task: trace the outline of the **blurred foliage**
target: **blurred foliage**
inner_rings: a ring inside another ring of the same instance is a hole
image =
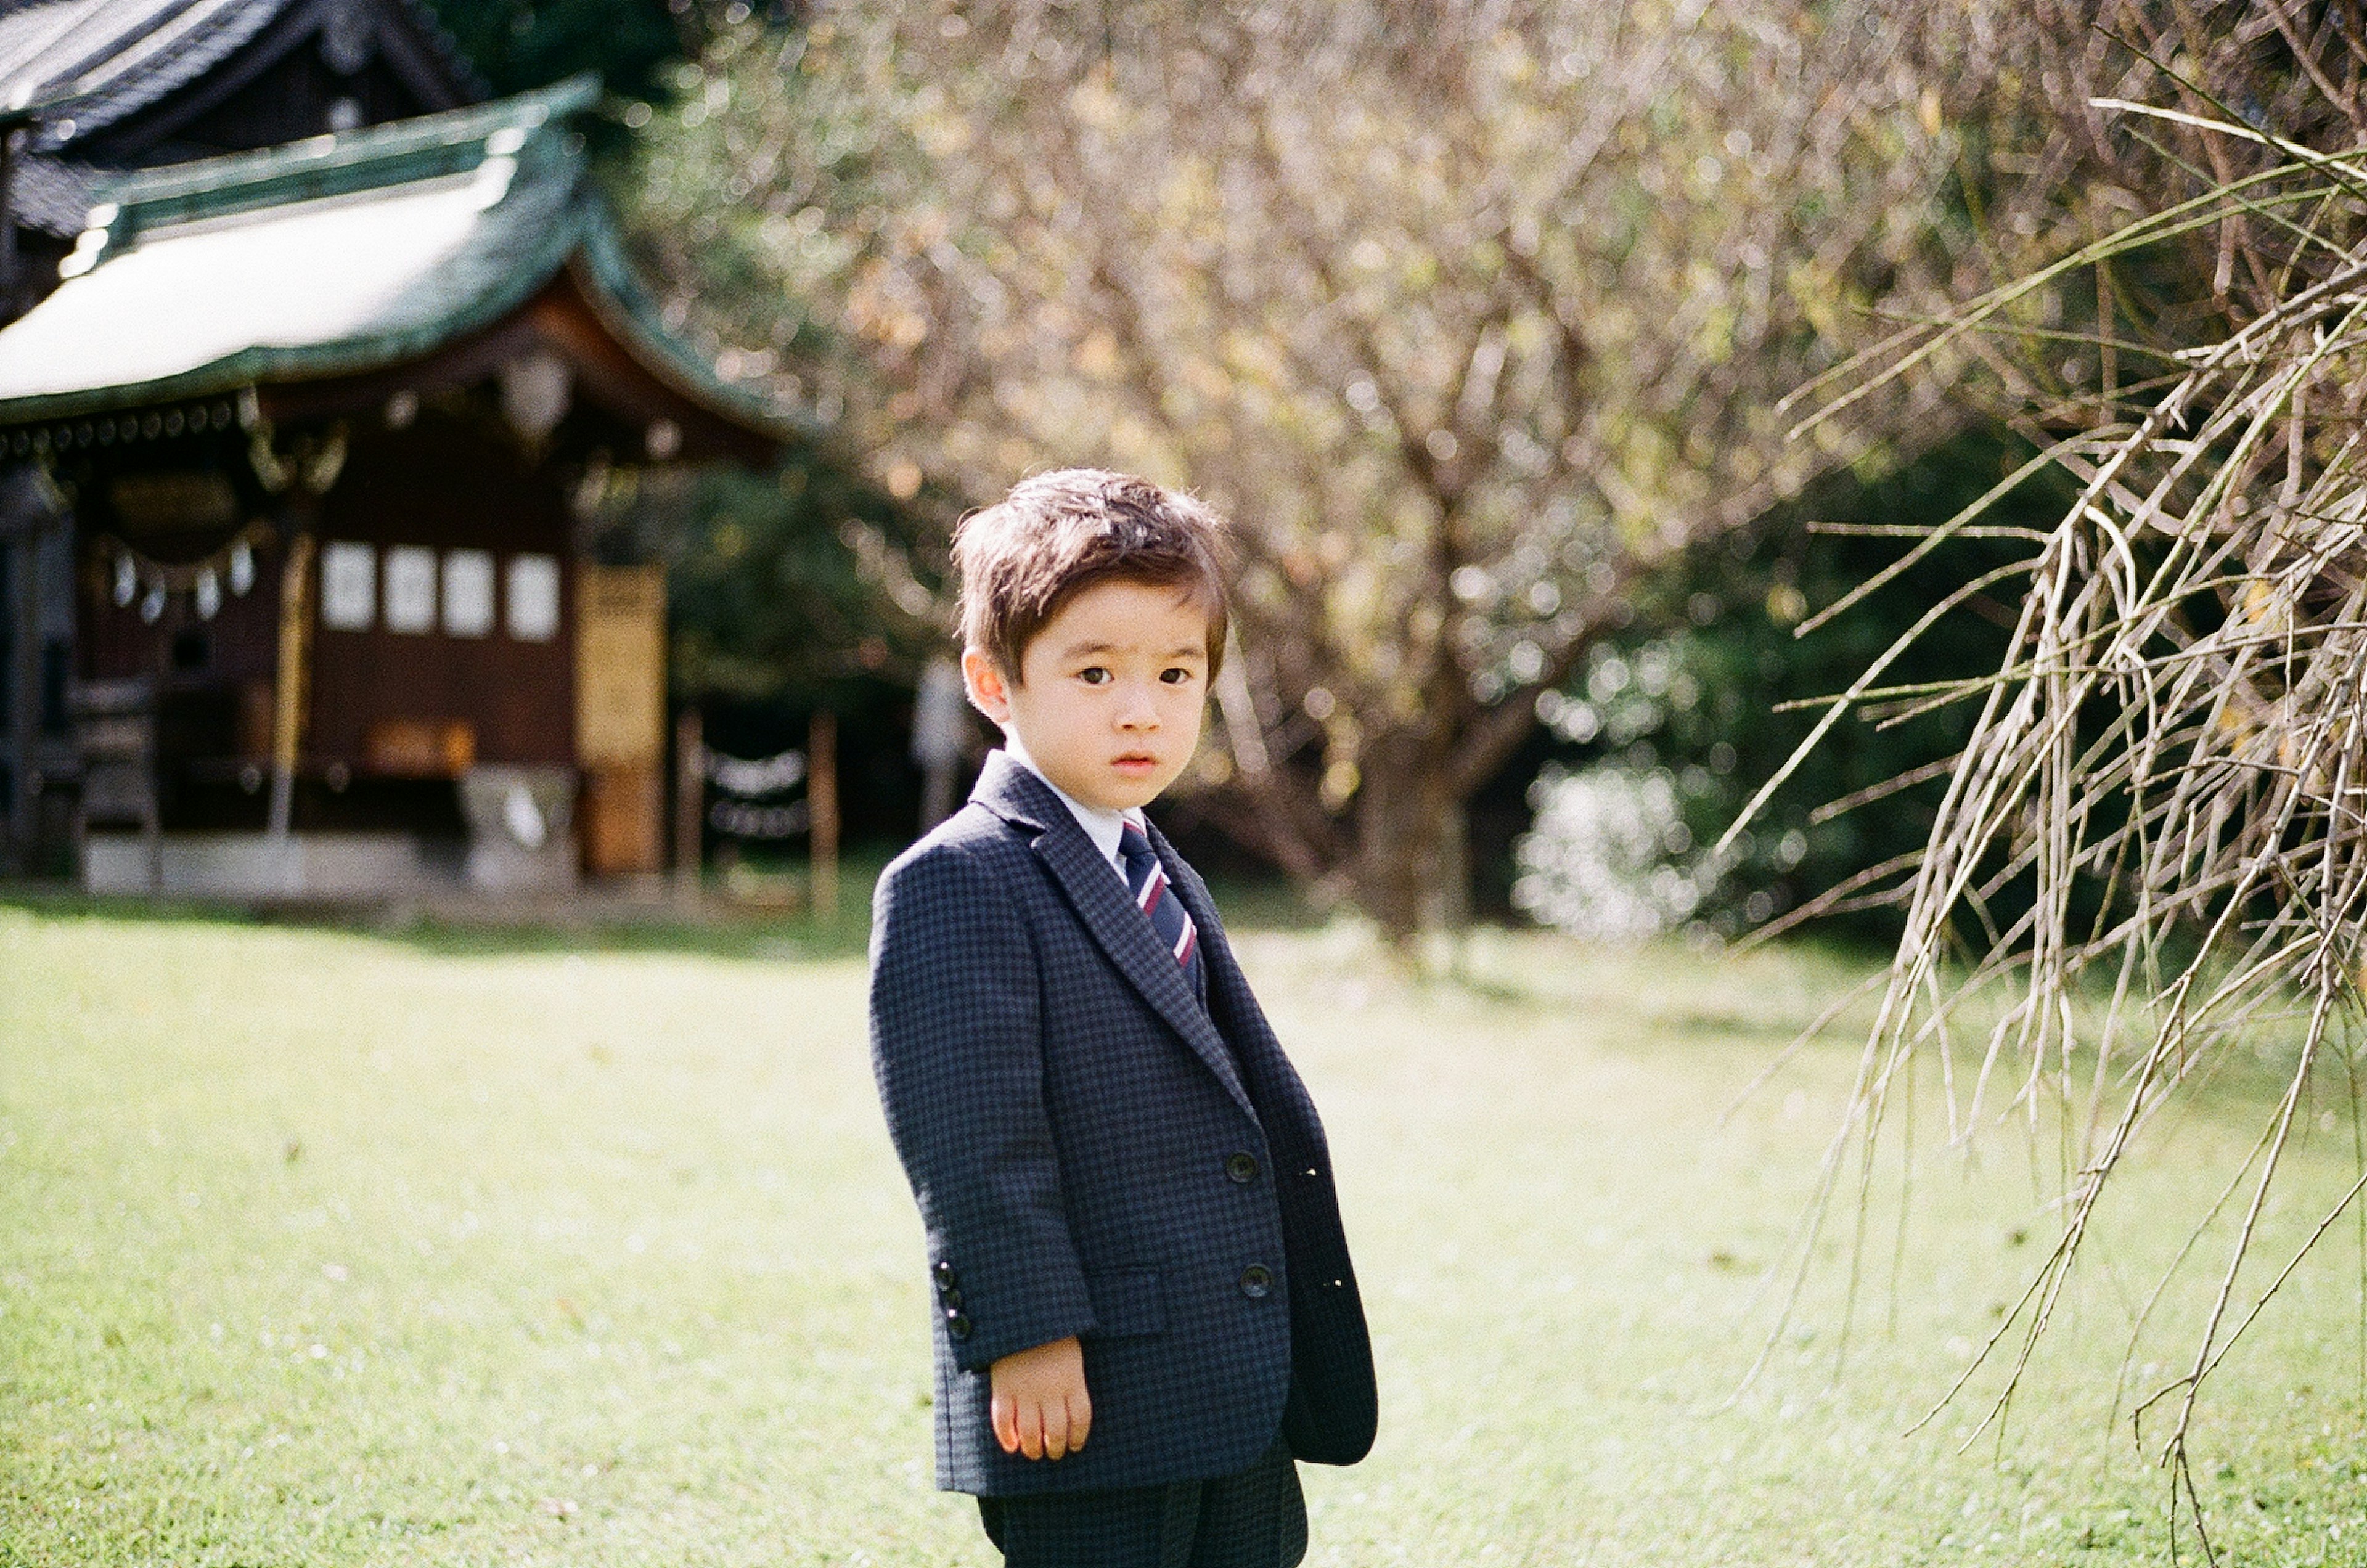
[[[606,558],[663,562],[668,572],[671,701],[702,714],[705,744],[728,757],[760,758],[808,745],[812,714],[825,707],[837,717],[841,818],[848,840],[900,847],[920,823],[919,779],[907,756],[912,690],[923,664],[946,647],[932,589],[906,576],[910,562],[924,558],[912,512],[866,483],[831,452],[798,446],[769,472],[737,468],[613,470],[604,479],[593,521],[593,548]]]
[[[672,633],[671,680],[678,701],[811,704],[827,697],[836,683],[876,678],[911,684],[924,659],[944,649],[932,589],[907,575],[907,563],[919,554],[911,513],[821,452],[794,450],[770,473],[739,468],[617,470],[608,477],[595,524],[596,549],[616,558],[657,560],[666,566]]]
[[[667,67],[697,51],[707,33],[703,9],[680,0],[427,0],[431,7],[497,94],[510,94],[545,85],[583,70],[597,71],[610,92],[642,100],[668,96]],[[744,17],[746,6],[733,7]]]
[[[891,497],[987,501],[1029,469],[1097,462],[1195,488],[1241,524],[1243,688],[1226,696],[1220,747],[1197,784],[1226,792],[1235,829],[1302,879],[1335,876],[1394,934],[1460,918],[1466,806],[1532,734],[1535,695],[1559,683],[1650,572],[1693,544],[1746,525],[1837,463],[1945,435],[1951,418],[1904,388],[1865,405],[1862,425],[1787,442],[1776,398],[1856,347],[1875,308],[1912,310],[1941,297],[1963,246],[1948,196],[1959,162],[1951,33],[1902,6],[1766,0],[1714,7],[1252,3],[1117,9],[1090,27],[1069,7],[1021,0],[981,6],[847,5],[799,29],[730,27],[677,79],[638,165],[637,221],[685,319],[704,321],[746,375],[765,377],[839,429]]]
[[[1842,723],[1781,786],[1723,864],[1708,869],[1700,862],[1752,794],[1795,753],[1824,705],[1782,709],[1839,694],[1939,600],[1977,575],[2032,552],[2026,538],[1956,537],[1840,615],[1801,637],[1796,626],[1896,562],[1916,538],[1827,530],[1927,527],[1947,520],[2032,457],[2021,441],[1974,431],[1886,473],[1832,475],[1756,527],[1691,552],[1644,585],[1630,625],[1595,645],[1580,671],[1538,704],[1555,741],[1546,758],[1581,777],[1597,768],[1670,785],[1683,822],[1660,860],[1699,878],[1704,897],[1679,919],[1732,937],[1923,846],[1945,785],[1944,763],[1961,746],[1971,717],[1964,704],[1894,721],[1878,706]],[[1964,678],[1996,670],[2014,613],[2009,586],[2002,598],[1978,597],[1937,623],[1892,671],[1897,685]],[[2072,492],[2067,479],[2043,472],[1999,501],[1983,518],[1985,527],[2044,529],[2058,517]],[[1889,907],[1842,910],[1818,922],[1820,931],[1869,941],[1896,939],[1900,914]],[[1917,781],[1836,814],[1828,807],[1904,778]]]

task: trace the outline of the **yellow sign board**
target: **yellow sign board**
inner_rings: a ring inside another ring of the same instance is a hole
[[[663,759],[665,742],[665,601],[663,570],[658,566],[614,567],[589,565],[579,568],[577,665],[577,746],[579,765],[591,770],[655,765]]]

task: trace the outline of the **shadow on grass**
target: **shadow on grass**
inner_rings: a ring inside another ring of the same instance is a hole
[[[733,882],[712,876],[694,902],[680,902],[664,887],[626,892],[595,886],[567,897],[507,898],[462,895],[360,900],[220,901],[91,894],[40,884],[0,884],[0,908],[46,919],[323,931],[397,942],[428,953],[468,957],[588,951],[671,953],[738,959],[860,957],[866,949],[871,889],[889,853],[851,854],[842,866],[838,908],[828,918],[813,913],[802,864]]]
[[[44,919],[325,931],[395,942],[438,955],[485,956],[580,952],[685,954],[742,961],[817,961],[864,957],[868,947],[871,892],[892,851],[853,852],[842,864],[836,911],[827,917],[813,911],[802,860],[729,881],[711,876],[697,901],[685,905],[663,895],[627,896],[594,888],[573,898],[522,900],[453,897],[357,901],[210,902],[181,898],[94,895],[39,885],[0,884],[0,908]],[[1240,882],[1214,889],[1229,929],[1247,931],[1316,930],[1325,919],[1285,883]]]

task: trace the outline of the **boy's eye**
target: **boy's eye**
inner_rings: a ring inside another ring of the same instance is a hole
[[[1096,685],[1106,683],[1111,678],[1110,672],[1106,668],[1095,666],[1087,668],[1080,671],[1078,678],[1089,685]]]
[[[1190,680],[1193,672],[1189,669],[1183,667],[1171,667],[1161,671],[1160,679],[1170,685],[1183,683]]]

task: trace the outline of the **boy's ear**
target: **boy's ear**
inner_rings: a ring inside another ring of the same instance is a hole
[[[982,649],[966,648],[960,662],[967,694],[971,704],[987,717],[999,725],[1008,721],[1011,712],[1008,686],[1005,676],[992,657]]]

